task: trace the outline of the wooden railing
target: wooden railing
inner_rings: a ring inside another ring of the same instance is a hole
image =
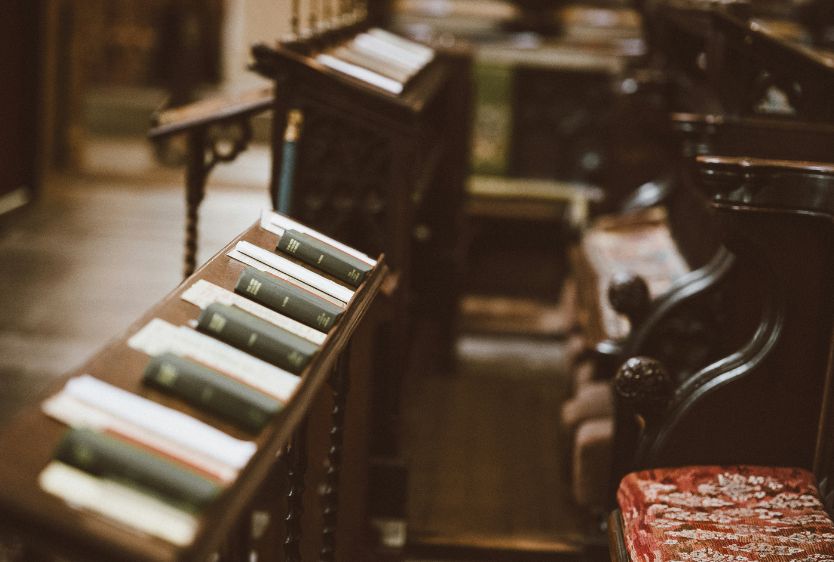
[[[250,560],[251,553],[258,550],[258,560],[297,560],[306,559],[335,560],[336,548],[345,547],[339,559],[361,560],[359,539],[362,533],[365,470],[352,470],[353,480],[345,483],[342,468],[346,462],[358,467],[366,466],[367,396],[370,389],[367,367],[368,339],[378,312],[373,312],[388,269],[383,256],[355,293],[342,316],[300,376],[299,387],[280,413],[254,437],[182,403],[155,393],[141,383],[148,356],[128,346],[128,340],[153,319],[159,318],[181,327],[198,317],[199,308],[181,299],[183,293],[197,281],[205,280],[231,291],[244,265],[225,254],[241,239],[270,250],[275,247],[277,236],[255,225],[240,235],[120,336],[82,366],[55,381],[44,396],[24,407],[22,413],[0,431],[0,530],[18,535],[32,552],[79,556],[86,560],[203,561],[220,552],[219,560]],[[254,455],[222,495],[200,515],[199,527],[191,545],[179,546],[141,534],[88,511],[77,509],[42,490],[37,478],[49,461],[66,428],[41,412],[41,401],[61,388],[69,378],[86,373],[122,389],[161,402],[238,437],[252,439],[258,447]],[[285,535],[282,549],[254,545],[251,520],[258,511],[262,526],[266,516],[273,537],[284,516]],[[326,465],[321,497],[321,530],[305,530],[303,514],[320,508],[315,483],[304,487],[309,468]],[[263,499],[275,489],[284,490],[282,497]],[[326,431],[308,435],[309,426],[325,427]],[[353,384],[356,408],[352,406],[348,389]]]

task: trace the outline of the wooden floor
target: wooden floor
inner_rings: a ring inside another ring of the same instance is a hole
[[[51,378],[75,367],[180,282],[184,215],[181,171],[156,167],[143,140],[107,139],[91,143],[87,163],[82,173],[49,177],[40,202],[10,216],[0,217],[0,307],[4,312],[0,335],[0,420],[9,417],[21,403],[31,399]],[[461,551],[460,559],[494,560],[498,557],[464,554],[473,540],[498,552],[510,545],[528,550],[536,560],[550,560],[535,552],[574,549],[586,524],[567,498],[563,439],[558,433],[559,408],[564,395],[564,344],[551,339],[527,338],[517,333],[511,337],[472,334],[459,341],[460,368],[454,373],[427,372],[409,381],[406,398],[410,479],[409,538],[428,549],[430,559],[432,544],[445,553]],[[216,170],[202,212],[200,260],[207,258],[256,219],[260,209],[267,204],[266,189],[269,162],[267,150],[258,147],[236,163]]]
[[[408,520],[410,542],[442,552],[484,552],[488,561],[502,551],[529,552],[532,560],[589,560],[594,547],[586,548],[594,523],[572,504],[569,495],[565,436],[560,433],[559,412],[568,388],[565,364],[567,355],[564,342],[532,337],[465,334],[458,343],[458,368],[452,373],[423,372],[411,378],[406,394],[406,436],[410,474]],[[517,555],[499,559],[522,560]]]
[[[0,310],[4,311],[0,335],[0,420],[12,414],[18,405],[37,393],[50,378],[72,369],[118,333],[175,287],[181,280],[184,208],[181,171],[160,168],[153,163],[147,141],[112,139],[90,143],[87,161],[81,173],[49,177],[39,202],[0,220]],[[235,235],[256,220],[260,209],[268,203],[265,190],[268,159],[264,149],[260,148],[216,175],[202,210],[201,259],[206,259]]]

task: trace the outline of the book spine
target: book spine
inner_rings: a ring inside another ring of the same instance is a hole
[[[166,353],[152,358],[146,367],[143,378],[144,383],[163,392],[174,396],[198,408],[214,415],[246,431],[257,433],[282,407],[281,403],[259,392],[193,361],[171,353]]]
[[[241,274],[235,286],[235,292],[247,297],[272,310],[279,312],[304,324],[326,333],[330,330],[343,313],[342,309],[284,281],[248,266]]]
[[[202,509],[217,497],[221,490],[219,485],[164,458],[104,434],[87,429],[70,429],[59,444],[54,454],[55,459],[93,475],[123,483],[151,493],[169,502],[192,511]]]
[[[299,374],[311,359],[316,349],[313,344],[280,328],[274,326],[240,309],[215,303],[204,309],[198,320],[197,329],[265,361],[295,374]]]
[[[277,249],[278,250],[293,256],[310,265],[328,273],[354,287],[358,287],[372,268],[367,264],[324,243],[306,234],[293,230],[286,230],[280,240]]]

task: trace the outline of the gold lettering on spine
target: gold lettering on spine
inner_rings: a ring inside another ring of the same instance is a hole
[[[223,316],[216,313],[213,313],[208,327],[208,329],[217,333],[223,332],[222,331],[225,326],[227,321]]]
[[[286,251],[290,253],[295,254],[298,249],[299,249],[300,245],[300,244],[296,239],[292,238],[291,237],[288,241],[286,248]]]
[[[296,366],[300,366],[304,359],[303,355],[296,351],[291,351],[287,357],[291,364]]]
[[[249,337],[247,344],[250,348],[251,347],[253,346],[257,339],[258,335],[257,333],[251,333]]]
[[[247,292],[253,295],[257,295],[262,286],[262,283],[255,279],[250,279],[250,280],[246,289]]]
[[[323,327],[327,327],[328,325],[332,320],[331,316],[328,315],[324,313],[320,313],[316,318],[316,322],[319,326]]]
[[[347,273],[347,277],[353,281],[355,282],[359,280],[360,273],[357,269],[352,269],[351,271]]]
[[[178,374],[176,367],[175,367],[169,363],[163,363],[160,367],[159,372],[157,376],[157,381],[161,384],[167,386],[172,386],[175,382],[177,378]]]

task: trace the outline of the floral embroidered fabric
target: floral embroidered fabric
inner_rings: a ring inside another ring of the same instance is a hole
[[[821,503],[813,475],[804,469],[748,466],[694,466],[678,468],[650,470],[628,474],[621,482],[617,497],[622,514],[624,539],[632,562],[834,562],[834,524]]]

